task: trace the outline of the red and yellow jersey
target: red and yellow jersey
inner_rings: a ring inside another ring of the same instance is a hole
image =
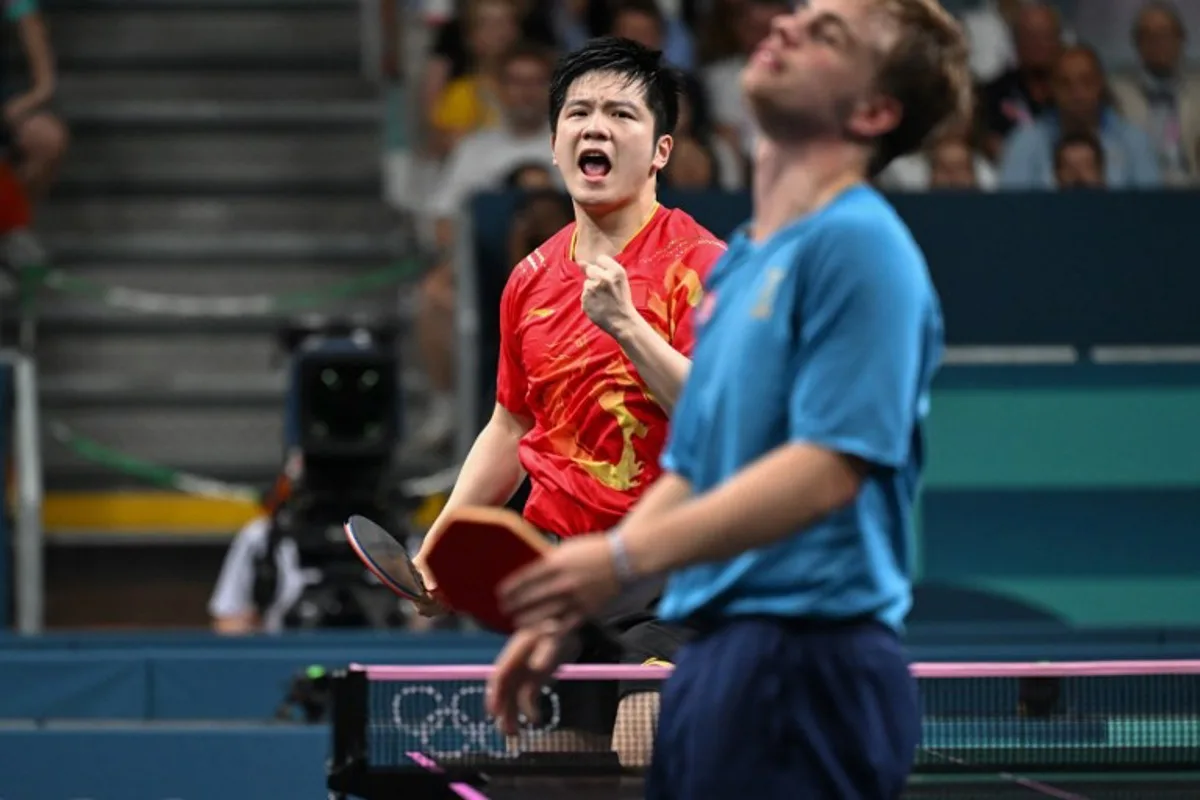
[[[659,458],[666,439],[668,419],[616,341],[588,319],[581,306],[584,271],[573,259],[575,228],[573,222],[524,259],[513,271],[504,290],[500,312],[501,346],[496,401],[514,414],[533,419],[533,429],[521,440],[520,458],[531,479],[531,489],[524,516],[538,528],[563,536],[606,530],[616,524],[660,474]],[[725,250],[725,244],[683,212],[658,206],[647,222],[615,258],[626,270],[635,306],[652,327],[679,352],[690,356],[694,338],[692,312],[699,302],[706,273]]]

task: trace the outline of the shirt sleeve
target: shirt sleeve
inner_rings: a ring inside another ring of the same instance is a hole
[[[999,184],[1001,188],[1013,190],[1027,190],[1048,188],[1047,179],[1052,177],[1045,174],[1046,159],[1047,154],[1042,151],[1046,144],[1035,128],[1029,124],[1016,129],[1007,140],[1000,161]]]
[[[832,231],[814,271],[797,285],[794,328],[797,332],[797,366],[789,400],[789,431],[792,441],[805,442],[893,469],[906,463],[925,374],[940,351],[941,323],[922,255],[900,226],[862,219]]]
[[[671,414],[672,423],[669,428],[667,440],[660,457],[660,465],[665,472],[679,475],[690,483],[694,483],[694,477],[691,465],[694,461],[694,449],[687,423],[675,424],[681,420],[690,420],[696,418],[692,408],[695,401],[693,397],[694,392],[689,391],[686,380]]]
[[[1134,188],[1157,188],[1161,186],[1162,180],[1159,162],[1153,145],[1149,137],[1142,131],[1130,125],[1127,129],[1130,143],[1131,178],[1130,185]]]
[[[704,282],[714,265],[725,254],[725,245],[716,241],[705,241],[694,248],[681,260],[682,268],[676,276],[668,298],[668,311],[670,319],[671,346],[677,351],[690,357],[693,349],[695,340],[694,311],[702,299]]]
[[[476,160],[474,156],[474,137],[469,136],[460,142],[451,153],[441,173],[438,185],[429,203],[429,209],[434,219],[445,219],[457,216],[472,193],[477,187],[477,169],[474,165]]]
[[[515,415],[527,417],[531,416],[527,402],[528,379],[521,353],[519,330],[521,310],[519,296],[524,266],[519,264],[508,280],[502,295],[500,310],[500,348],[497,377],[497,403]]]
[[[215,618],[221,618],[242,615],[254,609],[254,560],[267,544],[268,523],[262,519],[254,519],[239,531],[231,543],[226,555],[209,603],[209,615]]]

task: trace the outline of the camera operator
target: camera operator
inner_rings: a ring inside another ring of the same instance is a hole
[[[285,466],[264,506],[264,515],[245,525],[231,544],[209,606],[215,630],[229,634],[337,627],[388,628],[406,624],[400,602],[361,565],[343,536],[342,525],[351,514],[363,514],[399,532],[393,458],[400,432],[398,374],[393,335],[387,326],[309,318],[281,332],[291,363],[291,380],[285,410]]]
[[[294,540],[286,538],[272,539],[272,518],[264,516],[251,520],[237,533],[228,550],[209,604],[213,630],[219,634],[240,635],[260,632],[275,633],[283,629],[286,614],[300,599],[313,576],[301,567],[300,556]],[[260,566],[269,556],[277,579],[273,594],[263,585]]]

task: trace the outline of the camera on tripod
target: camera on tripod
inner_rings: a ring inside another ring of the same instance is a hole
[[[308,319],[295,323],[282,332],[282,341],[291,361],[285,424],[286,447],[290,468],[288,497],[277,508],[272,519],[273,537],[290,539],[295,545],[303,571],[312,576],[303,594],[284,617],[286,628],[365,627],[393,627],[404,623],[398,600],[363,567],[346,542],[341,525],[352,514],[364,514],[395,530],[402,527],[395,495],[394,456],[401,439],[400,369],[396,346],[397,326],[389,321]]]

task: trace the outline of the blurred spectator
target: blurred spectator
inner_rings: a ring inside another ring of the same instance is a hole
[[[277,632],[282,630],[286,614],[302,596],[308,584],[295,543],[283,537],[273,542],[271,519],[265,516],[250,521],[237,533],[228,550],[209,604],[209,612],[215,632],[230,635],[241,635],[259,632]],[[273,563],[274,585],[263,587],[259,565],[269,557]],[[269,596],[257,596],[267,588]]]
[[[462,137],[474,131],[491,127],[499,123],[501,115],[499,95],[504,56],[521,37],[519,9],[515,0],[469,0],[461,21],[455,20],[446,25],[459,25],[448,32],[446,27],[428,64],[424,84],[425,97],[429,105],[430,130],[427,143],[432,155],[439,158],[449,152]]]
[[[926,155],[929,166],[929,188],[936,190],[972,190],[981,188],[980,173],[986,168],[989,178],[993,185],[986,188],[993,188],[995,178],[989,166],[982,167],[977,163],[978,159],[969,141],[962,137],[947,137],[937,141],[928,150]]]
[[[1046,113],[1015,131],[1007,143],[1001,165],[1000,182],[1002,187],[1010,189],[1054,188],[1054,156],[1056,144],[1061,136],[1085,133],[1093,135],[1102,143],[1105,153],[1105,184],[1112,188],[1153,188],[1161,184],[1157,156],[1149,138],[1140,130],[1121,118],[1108,104],[1106,80],[1099,59],[1091,49],[1075,45],[1064,52],[1055,70],[1053,84],[1056,111]]]
[[[514,169],[538,163],[552,169],[553,157],[550,145],[551,134],[547,113],[549,102],[549,81],[552,69],[551,57],[537,45],[521,45],[512,49],[502,61],[502,81],[500,85],[501,125],[476,132],[464,138],[453,150],[443,170],[438,188],[430,202],[430,209],[436,221],[438,246],[443,252],[452,245],[453,220],[473,193],[502,187],[504,181]]]
[[[737,55],[740,50],[735,32],[736,28],[735,22],[745,7],[747,0],[710,0],[706,4],[705,12],[696,24],[699,54],[702,64],[711,64]]]
[[[970,45],[970,63],[973,76],[977,82],[986,83],[996,79],[1016,66],[1016,56],[1012,30],[1019,15],[1023,0],[988,0],[981,5],[962,14],[961,21]]]
[[[67,128],[49,108],[56,91],[56,75],[55,58],[45,21],[34,0],[5,0],[5,18],[16,26],[21,47],[24,52],[29,84],[24,91],[10,94],[8,82],[0,74],[0,91],[4,91],[3,106],[5,137],[11,146],[10,158],[30,200],[35,203],[44,196],[54,179],[68,145]]]
[[[684,79],[684,91],[680,99],[678,120],[674,135],[674,149],[662,177],[665,186],[683,189],[719,189],[738,192],[746,186],[747,166],[745,159],[724,139],[713,132],[706,95],[698,80],[689,76]]]
[[[722,136],[739,152],[747,156],[753,152],[755,133],[752,117],[745,105],[741,88],[741,72],[758,44],[769,34],[771,21],[777,15],[789,13],[789,4],[781,0],[743,0],[740,10],[732,21],[737,52],[703,69],[703,79],[711,105],[713,125],[716,133]]]
[[[1052,76],[1063,48],[1061,20],[1058,11],[1044,3],[1032,2],[1022,6],[1017,14],[1014,30],[1016,65],[982,88],[980,110],[985,135],[983,144],[985,153],[994,160],[998,158],[1006,138],[1017,126],[1032,121],[1053,105]]]
[[[1084,188],[1093,189],[1104,187],[1105,157],[1103,145],[1096,136],[1086,133],[1077,133],[1064,136],[1058,143],[1055,149],[1055,177],[1058,188],[1064,190]]]
[[[575,218],[570,198],[565,194],[553,188],[529,189],[520,202],[515,212],[509,240],[509,265],[516,265]]]
[[[464,138],[450,154],[429,207],[435,219],[435,236],[440,253],[449,253],[454,240],[454,221],[474,193],[500,189],[516,168],[527,169],[533,164],[541,164],[549,171],[553,166],[550,128],[547,114],[552,63],[548,54],[537,45],[521,45],[510,51],[503,61],[500,95],[503,123],[498,127],[476,132]],[[452,264],[445,262],[431,271],[422,284],[417,336],[434,393],[431,415],[414,440],[417,448],[436,446],[449,436],[453,422],[454,362],[453,358],[455,297]]]
[[[921,192],[932,188],[949,189],[973,188],[985,191],[994,191],[998,182],[995,168],[979,150],[973,140],[970,122],[966,121],[939,135],[921,152],[895,159],[877,178],[878,185],[885,190],[904,192]]]
[[[553,171],[543,164],[531,162],[517,166],[509,174],[504,181],[504,188],[528,191],[533,191],[553,188],[555,184],[555,179]]]
[[[1172,3],[1152,2],[1144,7],[1134,22],[1132,35],[1141,66],[1140,75],[1114,80],[1112,88],[1115,102],[1122,115],[1147,133],[1156,149],[1164,181],[1172,185],[1188,184],[1196,181],[1200,159],[1200,75],[1184,73],[1183,56],[1187,33],[1183,21]]]
[[[678,69],[689,71],[695,67],[695,48],[691,32],[682,18],[682,3],[677,0],[568,0],[558,4],[555,27],[560,42],[567,51],[576,49],[589,39],[597,35],[608,34],[629,38],[663,53],[667,61]]]

